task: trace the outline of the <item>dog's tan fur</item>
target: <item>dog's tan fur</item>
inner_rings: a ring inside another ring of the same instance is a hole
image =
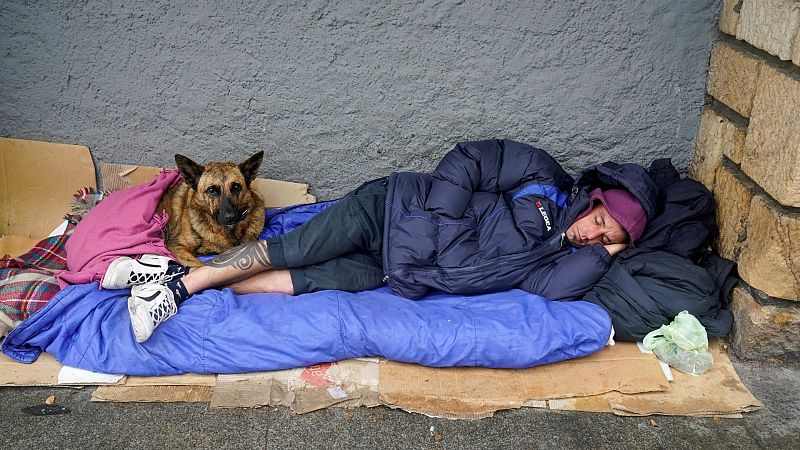
[[[199,266],[203,264],[196,256],[217,254],[243,243],[256,240],[263,230],[265,218],[265,209],[263,200],[258,193],[249,188],[264,157],[262,151],[240,164],[224,162],[214,162],[202,166],[181,155],[176,155],[175,160],[185,179],[166,191],[158,205],[158,211],[165,210],[169,215],[166,239],[167,248],[177,257],[180,263],[189,266]],[[226,226],[220,223],[220,208],[227,211],[248,212],[234,225]]]

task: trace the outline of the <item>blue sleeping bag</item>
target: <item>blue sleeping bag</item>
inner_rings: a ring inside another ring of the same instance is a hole
[[[128,290],[101,290],[94,284],[71,286],[63,290],[42,310],[13,330],[3,343],[3,353],[21,362],[33,362],[42,350],[51,353],[63,364],[94,371],[135,375],[167,375],[187,372],[204,373],[238,373],[289,368],[356,357],[381,356],[391,360],[441,367],[456,366],[479,366],[497,368],[523,368],[587,355],[602,349],[609,337],[611,326],[608,314],[599,306],[585,302],[555,302],[518,290],[467,297],[440,293],[415,301],[394,295],[386,288],[356,293],[325,291],[297,296],[278,294],[235,295],[229,290],[207,290],[184,302],[176,315],[161,325],[146,343],[137,345],[132,334],[127,309]]]
[[[395,295],[387,288],[355,293],[324,291],[296,296],[269,293],[238,295],[229,290],[205,290],[181,304],[178,314],[161,324],[147,343],[139,344],[134,340],[127,311],[128,290],[99,290],[97,283],[71,286],[59,292],[47,306],[13,330],[3,342],[2,351],[16,361],[32,363],[43,350],[53,355],[63,364],[99,372],[135,375],[168,375],[184,373],[239,373],[290,368],[357,357],[381,356],[391,360],[439,367],[474,366],[497,368],[524,368],[587,355],[604,348],[611,331],[611,320],[603,308],[583,301],[556,302],[519,290],[472,296],[435,293],[415,302]]]

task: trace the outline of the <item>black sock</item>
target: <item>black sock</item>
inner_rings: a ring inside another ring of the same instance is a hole
[[[172,280],[165,283],[165,285],[173,294],[175,302],[178,306],[189,297],[188,291],[182,281],[180,277]]]
[[[170,260],[168,263],[168,267],[165,273],[165,275],[174,277],[171,279],[178,279],[185,275],[189,273],[189,266],[184,266],[175,261]]]

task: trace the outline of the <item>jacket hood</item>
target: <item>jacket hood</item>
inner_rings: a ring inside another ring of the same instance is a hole
[[[573,187],[573,192],[578,193],[582,198],[576,201],[588,201],[588,192],[595,188],[607,189],[624,188],[634,196],[641,204],[648,221],[654,218],[658,211],[658,188],[644,167],[631,163],[619,164],[612,162],[606,162],[601,164],[589,167],[582,171]]]

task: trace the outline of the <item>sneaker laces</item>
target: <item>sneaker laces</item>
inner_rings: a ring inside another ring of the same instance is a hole
[[[178,278],[183,275],[179,272],[167,273],[157,273],[153,272],[149,273],[144,273],[132,271],[129,275],[128,284],[138,285],[139,284],[151,284],[156,283],[160,285]]]
[[[168,318],[176,312],[177,308],[174,302],[166,296],[159,298],[159,303],[152,309],[148,311],[152,319],[156,325],[159,324]]]

